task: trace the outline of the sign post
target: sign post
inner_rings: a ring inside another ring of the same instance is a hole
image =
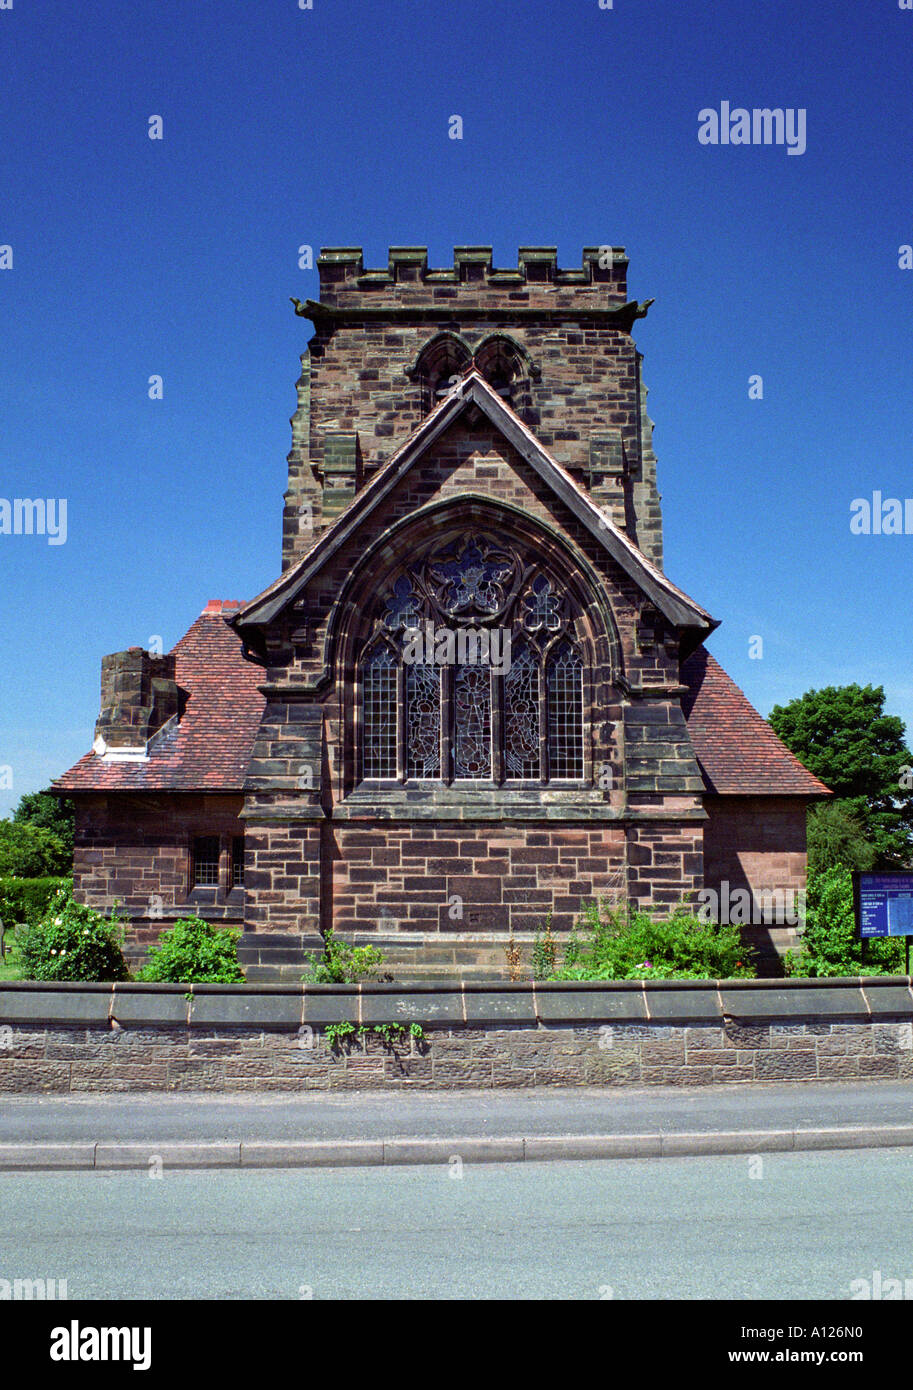
[[[905,940],[905,975],[910,976],[910,938],[913,933],[913,871],[899,870],[874,872],[857,871],[853,873],[854,907],[857,929],[862,940],[902,936]]]

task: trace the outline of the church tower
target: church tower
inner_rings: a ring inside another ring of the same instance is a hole
[[[299,313],[313,322],[316,331],[302,360],[283,523],[283,569],[292,564],[348,504],[461,375],[475,366],[558,461],[657,566],[662,567],[662,531],[652,432],[632,325],[649,307],[627,300],[627,260],[622,247],[586,247],[580,269],[559,269],[553,247],[521,248],[516,269],[493,269],[491,247],[457,247],[452,268],[429,269],[425,247],[391,247],[386,270],[365,270],[359,248],[325,248],[319,258],[320,301],[295,302]]]
[[[385,270],[365,269],[359,248],[324,249],[319,259],[320,300],[294,304],[316,329],[303,358],[284,512],[282,575],[230,619],[249,659],[264,666],[267,702],[245,780],[248,915],[258,931],[326,930],[419,944],[535,930],[550,913],[556,930],[569,929],[583,897],[613,890],[620,897],[672,905],[701,881],[704,787],[681,709],[680,665],[716,623],[664,575],[655,459],[633,326],[650,306],[628,299],[624,250],[607,246],[586,248],[579,269],[559,269],[554,248],[521,248],[516,269],[495,269],[488,247],[457,247],[452,268],[429,269],[425,248],[392,247]]]
[[[246,603],[211,601],[168,656],[132,649],[104,658],[101,709],[93,749],[56,786],[76,801],[75,890],[95,907],[126,904],[134,947],[155,939],[162,927],[190,912],[243,928],[241,952],[250,978],[296,977],[329,928],[346,941],[379,945],[399,980],[431,971],[503,974],[510,937],[527,953],[536,930],[569,931],[585,902],[610,900],[668,913],[710,884],[793,893],[805,883],[805,807],[828,791],[795,760],[703,647],[717,621],[665,575],[656,464],[634,327],[650,306],[629,298],[623,249],[587,247],[578,268],[560,269],[554,247],[521,247],[515,268],[494,269],[490,247],[457,247],[450,268],[430,269],[424,247],[391,247],[385,269],[366,269],[359,248],[322,250],[319,300],[293,303],[314,331],[302,356],[283,515],[281,568],[275,582]]]

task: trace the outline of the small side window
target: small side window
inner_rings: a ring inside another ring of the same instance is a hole
[[[219,859],[220,845],[218,836],[194,837],[193,848],[192,881],[194,887],[217,887],[219,882]]]
[[[232,838],[231,873],[231,888],[244,887],[244,840],[241,836]]]

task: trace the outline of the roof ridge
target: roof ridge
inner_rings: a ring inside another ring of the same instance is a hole
[[[233,621],[241,620],[241,625],[270,621],[282,605],[309,579],[325,556],[329,557],[431,444],[460,416],[467,405],[475,402],[521,457],[531,466],[660,610],[677,626],[709,630],[719,625],[706,610],[671,581],[597,505],[570,473],[559,463],[514,410],[489,385],[475,367],[457,381],[448,393],[433,409],[300,559],[264,590],[244,605]],[[503,416],[510,428],[504,429]]]

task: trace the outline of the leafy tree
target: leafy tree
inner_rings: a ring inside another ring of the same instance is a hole
[[[819,804],[809,811],[807,825],[808,873],[820,873],[840,864],[851,870],[871,870],[876,860],[876,847],[867,839],[864,827],[847,802],[832,801]]]
[[[884,687],[851,685],[811,690],[785,706],[775,706],[768,719],[775,732],[812,773],[819,777],[844,805],[844,810],[859,821],[866,837],[874,847],[877,867],[905,866],[913,856],[913,797],[908,782],[913,783],[913,755],[906,744],[903,720],[884,713]]]
[[[69,873],[72,863],[72,853],[52,830],[26,822],[20,823],[0,819],[0,876],[12,876],[30,878]]]
[[[71,799],[59,797],[46,790],[33,793],[27,793],[22,796],[13,814],[13,822],[19,824],[31,824],[51,831],[72,854],[74,838],[75,805]]]
[[[876,938],[863,941],[858,934],[854,913],[852,874],[847,867],[837,864],[822,872],[809,874],[806,907],[806,920],[799,951],[787,952],[784,963],[788,975],[812,977],[871,974],[898,973],[903,970],[904,946],[900,938]]]

